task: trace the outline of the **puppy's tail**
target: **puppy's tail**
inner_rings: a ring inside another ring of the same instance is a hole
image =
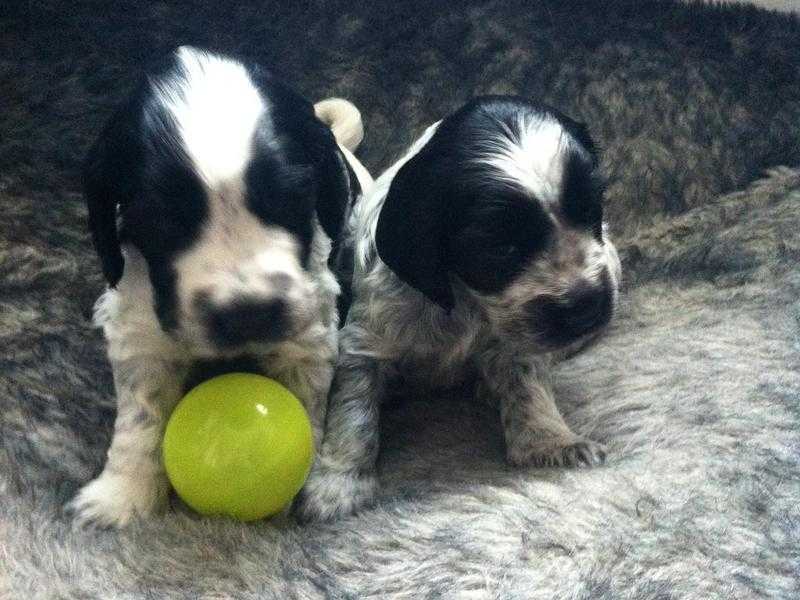
[[[363,139],[364,131],[360,112],[355,105],[345,99],[337,98],[329,98],[316,103],[314,107],[316,116],[331,128],[337,142],[353,153]]]

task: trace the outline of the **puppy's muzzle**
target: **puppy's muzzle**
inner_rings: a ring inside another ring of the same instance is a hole
[[[292,288],[292,279],[287,275],[278,273],[268,276],[270,293],[256,295],[242,294],[227,302],[217,304],[206,294],[199,295],[196,301],[196,305],[201,315],[211,342],[220,349],[231,349],[252,343],[276,342],[286,339],[292,335],[291,305],[288,299]]]
[[[238,301],[226,307],[212,310],[208,315],[208,326],[211,339],[219,348],[232,348],[254,342],[270,342],[282,340],[288,335],[289,324],[287,306],[284,300],[280,298],[275,298],[270,300],[254,301]]]
[[[600,283],[580,282],[561,297],[543,296],[532,301],[528,308],[533,328],[539,331],[547,344],[558,347],[568,344],[584,336],[592,334],[608,324],[613,314],[613,293],[607,277],[603,277]]]

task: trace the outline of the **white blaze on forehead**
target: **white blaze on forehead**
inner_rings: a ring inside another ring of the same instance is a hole
[[[496,167],[499,177],[515,185],[520,185],[531,192],[536,199],[546,204],[558,202],[561,185],[564,162],[567,150],[572,141],[559,122],[545,115],[530,116],[521,115],[513,130],[506,125],[495,139],[487,140],[481,159]]]
[[[177,50],[177,56],[182,72],[179,76],[171,76],[153,84],[159,99],[175,120],[184,148],[199,174],[210,188],[241,174],[249,160],[254,131],[265,109],[265,102],[250,78],[246,68],[240,63],[188,47],[182,47]]]

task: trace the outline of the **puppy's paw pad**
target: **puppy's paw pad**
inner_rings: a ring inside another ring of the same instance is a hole
[[[104,473],[82,488],[65,509],[74,516],[76,524],[81,526],[124,527],[137,517],[149,516],[165,505],[168,494],[168,486],[162,482],[149,482],[144,478],[137,478],[132,476]]]
[[[331,521],[354,513],[372,503],[378,486],[376,477],[372,474],[365,475],[350,471],[337,471],[315,467],[293,505],[293,513],[300,522],[321,521]]]
[[[508,461],[517,466],[556,467],[591,467],[600,465],[605,462],[607,454],[603,445],[584,438],[560,438],[554,440],[540,441],[529,445],[525,448],[510,448],[508,452]]]

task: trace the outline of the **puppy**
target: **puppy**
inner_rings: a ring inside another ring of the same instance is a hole
[[[351,103],[333,98],[318,105],[321,121],[312,105],[258,67],[189,47],[180,47],[146,76],[125,105],[115,114],[88,155],[84,178],[91,234],[109,287],[96,303],[95,322],[104,329],[116,389],[118,414],[103,473],[80,490],[70,505],[78,521],[118,527],[163,507],[170,491],[159,454],[165,423],[199,364],[234,363],[280,381],[303,401],[319,444],[337,348],[338,319],[336,301],[340,288],[331,265],[341,254],[338,249],[343,226],[360,192],[372,183],[367,173],[351,153],[363,136],[360,115]],[[348,145],[339,148],[331,129]]]
[[[516,97],[476,98],[450,116],[428,128],[407,154],[377,180],[371,194],[356,207],[352,221],[356,260],[351,308],[340,338],[340,355],[330,399],[324,445],[296,509],[300,519],[326,519],[352,512],[371,500],[375,491],[380,401],[401,381],[428,389],[477,381],[476,395],[499,405],[508,460],[515,465],[557,466],[594,465],[605,460],[602,446],[571,431],[556,406],[548,375],[552,357],[584,343],[608,324],[616,303],[621,271],[620,262],[603,223],[603,186],[597,171],[598,155],[585,127],[549,107]]]

